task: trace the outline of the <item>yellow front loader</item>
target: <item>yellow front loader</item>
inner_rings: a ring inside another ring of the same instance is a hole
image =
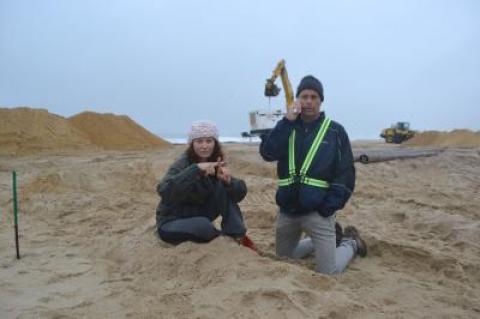
[[[383,129],[380,135],[380,137],[384,138],[387,144],[388,143],[394,143],[399,144],[413,137],[415,133],[412,129],[411,131],[408,122],[396,122],[398,123],[394,124],[389,128]]]

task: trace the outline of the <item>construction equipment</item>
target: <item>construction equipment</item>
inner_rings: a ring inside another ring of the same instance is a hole
[[[249,112],[250,120],[250,133],[244,132],[243,131],[242,136],[255,136],[260,135],[269,131],[275,126],[277,122],[285,116],[285,111],[278,109],[276,110],[257,110]],[[286,100],[286,105],[287,109],[293,106],[294,96],[291,84],[289,80],[284,60],[282,59],[277,65],[270,78],[266,80],[264,95],[269,98],[278,96],[281,90],[275,83],[275,80],[280,76],[281,78]]]
[[[399,144],[413,137],[415,133],[413,130],[410,130],[410,124],[407,122],[397,122],[396,124],[392,124],[390,128],[383,129],[379,136],[385,139],[386,143],[394,143]]]
[[[294,100],[294,96],[291,84],[289,80],[288,75],[285,64],[285,60],[281,60],[277,65],[273,72],[272,77],[266,80],[265,89],[264,95],[269,98],[277,96],[281,90],[278,86],[275,85],[275,80],[281,75],[282,84],[285,92],[286,104],[287,109],[292,107]]]
[[[266,133],[272,129],[276,124],[280,120],[285,116],[285,113],[280,110],[273,111],[265,110],[256,110],[249,113],[250,123],[250,132],[249,136],[258,136],[262,134]],[[242,137],[246,134],[242,133]]]

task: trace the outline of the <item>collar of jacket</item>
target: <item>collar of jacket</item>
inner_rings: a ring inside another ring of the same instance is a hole
[[[326,116],[325,117],[325,112],[322,111],[317,119],[311,122],[307,123],[304,122],[301,118],[301,116],[298,116],[294,123],[295,123],[295,126],[303,128],[308,127],[315,127],[320,124],[322,123]]]

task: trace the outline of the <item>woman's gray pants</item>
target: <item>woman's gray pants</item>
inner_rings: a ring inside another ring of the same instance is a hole
[[[356,253],[357,247],[356,242],[352,239],[344,239],[337,248],[336,243],[335,220],[335,214],[326,218],[322,216],[317,212],[311,212],[306,215],[296,216],[292,217],[278,212],[277,218],[276,231],[276,254],[279,256],[284,256],[296,259],[303,258],[314,252],[315,264],[315,271],[328,274],[339,273],[343,271],[354,257]],[[300,240],[303,232],[307,234],[307,238]]]
[[[173,220],[158,227],[158,232],[161,239],[166,242],[176,244],[186,241],[203,242],[208,242],[222,234],[236,238],[240,238],[244,236],[246,232],[246,229],[240,209],[238,204],[229,201],[227,209],[222,214],[221,231],[215,228],[212,222],[216,214],[211,214],[205,213],[205,216],[197,216]]]

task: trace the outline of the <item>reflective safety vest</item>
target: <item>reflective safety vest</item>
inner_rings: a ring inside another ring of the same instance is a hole
[[[309,150],[304,160],[299,174],[296,173],[295,160],[295,139],[296,133],[294,129],[289,138],[288,156],[289,172],[289,177],[278,180],[278,186],[288,186],[297,182],[308,185],[318,187],[325,188],[329,188],[329,183],[326,181],[309,177],[306,175],[309,169],[312,161],[319,148],[330,125],[331,119],[325,118]]]

